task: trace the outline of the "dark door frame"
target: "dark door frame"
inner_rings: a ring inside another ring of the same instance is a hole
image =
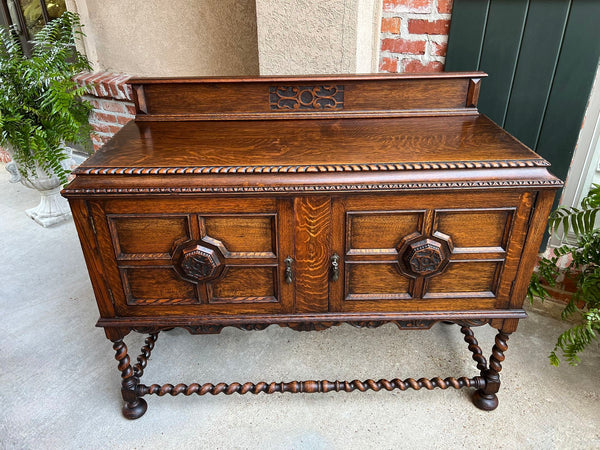
[[[29,35],[27,26],[19,0],[0,0],[0,25],[7,26],[16,26],[16,33],[20,39],[23,50],[26,54],[30,54],[31,50],[31,45],[29,41],[34,37]],[[41,7],[42,14],[45,24],[49,22],[50,18],[45,1],[43,0],[38,0]],[[11,3],[13,14],[11,14],[11,8],[8,3]]]

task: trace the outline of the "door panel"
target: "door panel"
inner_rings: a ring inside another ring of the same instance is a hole
[[[411,298],[410,292],[411,288],[411,282],[410,278],[399,274],[395,262],[389,263],[366,263],[348,264],[346,269],[348,280],[348,300],[367,300],[380,298],[395,299],[407,299]]]
[[[441,209],[435,211],[434,225],[433,230],[451,236],[456,251],[466,250],[470,248],[480,248],[505,250],[510,226],[515,208],[488,208],[486,209],[453,209],[449,210]]]
[[[115,215],[108,218],[115,249],[115,256],[120,259],[133,259],[151,254],[156,257],[167,257],[175,241],[191,237],[190,220],[190,215],[161,216],[147,214],[143,216]]]
[[[351,196],[334,200],[333,209],[335,228],[331,250],[339,253],[342,262],[339,281],[330,283],[330,311],[385,311],[473,309],[500,308],[508,303],[509,286],[516,273],[532,202],[532,194],[506,193],[390,195],[386,196]]]
[[[198,303],[195,286],[179,278],[174,270],[170,267],[165,267],[120,267],[120,275],[123,282],[123,287],[126,297],[126,303],[129,305],[191,304]]]
[[[503,260],[498,261],[454,261],[450,263],[445,271],[437,276],[431,278],[426,281],[426,286],[424,290],[424,298],[476,297],[495,297],[497,289],[497,275],[502,266]]]
[[[423,216],[423,211],[391,211],[385,214],[369,212],[368,211],[362,212],[348,212],[347,247],[347,251],[355,250],[380,248],[385,249],[393,249],[397,243],[402,237],[422,228]],[[377,237],[377,242],[372,241],[375,234]]]
[[[291,200],[239,199],[186,199],[182,200],[144,200],[137,202],[114,200],[92,204],[99,242],[117,311],[121,315],[206,314],[274,313],[292,311],[294,301],[293,284],[284,283],[284,258],[293,252],[293,238],[289,235],[293,218]]]
[[[225,275],[220,279],[212,283],[212,294],[209,301],[211,303],[265,302],[277,302],[276,290],[277,282],[277,266],[260,266],[258,267],[230,267]]]
[[[264,215],[257,215],[207,216],[203,217],[206,234],[220,240],[230,252],[250,253],[254,252],[269,255],[275,254],[275,249],[276,243],[275,236],[274,215],[270,216]]]

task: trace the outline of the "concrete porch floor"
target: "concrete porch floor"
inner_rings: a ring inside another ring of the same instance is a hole
[[[17,184],[8,184],[8,174],[0,166],[0,312],[0,448],[34,449],[229,448],[357,449],[436,448],[600,448],[600,350],[596,342],[578,367],[550,367],[547,357],[559,332],[568,326],[553,316],[551,304],[532,312],[511,338],[503,367],[499,407],[493,412],[478,411],[469,400],[472,390],[396,391],[313,394],[147,397],[148,411],[140,420],[128,421],[121,416],[120,377],[112,348],[102,330],[94,327],[98,314],[73,222],[44,230],[25,215],[24,209],[37,205],[37,193]],[[476,375],[476,369],[457,326],[436,325],[429,331],[400,331],[393,325],[361,330],[344,325],[319,332],[301,333],[273,326],[264,331],[248,332],[227,328],[219,335],[193,336],[182,330],[161,333],[142,381],[146,384],[187,382],[284,381],[307,379],[341,380]],[[489,326],[473,328],[487,358],[496,332]],[[145,337],[134,333],[125,339],[134,360]]]

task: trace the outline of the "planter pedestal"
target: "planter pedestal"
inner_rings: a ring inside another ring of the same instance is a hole
[[[44,227],[51,226],[62,222],[68,220],[72,217],[70,208],[66,199],[63,198],[60,194],[61,186],[52,189],[39,191],[41,196],[40,202],[38,206],[33,208],[28,209],[24,212],[35,221]]]
[[[60,195],[62,185],[59,179],[54,175],[49,176],[42,168],[36,167],[35,173],[31,174],[27,177],[21,176],[16,163],[12,161],[6,164],[6,169],[11,175],[10,182],[21,182],[25,187],[37,190],[42,195],[39,203],[36,207],[25,210],[25,213],[37,223],[44,227],[48,227],[69,220],[72,216],[68,201]],[[75,162],[72,157],[72,149],[65,147],[65,151],[68,157],[62,163],[65,168],[71,167]]]

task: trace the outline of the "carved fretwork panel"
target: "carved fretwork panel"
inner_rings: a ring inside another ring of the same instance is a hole
[[[271,110],[286,111],[291,111],[314,110],[314,111],[341,110],[344,108],[344,85],[321,85],[319,86],[271,86],[269,89],[270,106]]]

